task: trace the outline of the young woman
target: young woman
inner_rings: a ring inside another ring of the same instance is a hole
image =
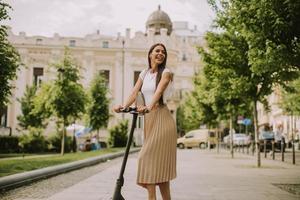
[[[169,69],[165,67],[167,59],[167,52],[165,47],[162,43],[157,43],[151,47],[148,53],[148,61],[149,67],[141,72],[138,80],[133,89],[131,94],[124,105],[119,105],[114,107],[114,112],[120,112],[120,109],[130,106],[135,100],[140,90],[141,90],[144,96],[146,106],[138,106],[138,112],[144,113],[146,112],[144,119],[145,120],[144,127],[144,143],[138,157],[138,163],[137,184],[147,189],[149,200],[156,200],[156,185],[159,186],[163,200],[171,200],[170,189],[170,181],[176,177],[176,144],[177,138],[175,122],[171,114],[166,105],[166,97],[169,96],[170,86],[172,79],[172,75]]]

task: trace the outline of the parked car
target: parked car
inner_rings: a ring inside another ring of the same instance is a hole
[[[275,142],[274,144],[275,150],[281,150],[281,143],[282,141],[284,145],[283,147],[285,152],[285,141],[284,137],[276,136],[274,132],[272,131],[263,131],[261,132],[260,132],[259,136],[260,150],[261,152],[264,151],[264,142],[266,142],[266,151],[268,151],[272,150],[272,144],[273,140]]]
[[[249,146],[251,142],[251,138],[250,136],[243,133],[236,133],[234,134],[233,135],[233,145],[236,146]],[[230,134],[226,136],[223,139],[223,141],[226,145],[228,148],[230,145],[230,143],[231,139]]]
[[[217,140],[216,136],[214,132],[207,129],[199,129],[195,130],[192,130],[182,137],[177,139],[177,146],[182,149],[187,148],[198,147],[202,149],[206,148],[209,144],[211,146],[209,147],[214,147],[216,145],[217,141]]]

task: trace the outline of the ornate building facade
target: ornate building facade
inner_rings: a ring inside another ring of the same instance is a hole
[[[192,78],[195,72],[199,70],[200,66],[200,58],[196,48],[204,43],[202,36],[196,27],[189,30],[187,22],[172,22],[168,15],[159,8],[151,14],[146,22],[146,32],[139,31],[132,34],[130,29],[126,29],[126,35],[108,36],[102,35],[100,31],[81,37],[63,37],[56,33],[53,37],[35,36],[28,36],[23,31],[15,35],[10,29],[8,38],[18,51],[20,55],[23,65],[18,72],[18,79],[14,82],[15,88],[10,103],[2,115],[1,120],[1,125],[12,128],[13,132],[17,132],[18,126],[17,116],[21,114],[20,103],[16,100],[22,97],[25,91],[26,85],[37,85],[55,78],[56,74],[51,65],[61,60],[63,55],[65,46],[69,47],[71,54],[82,68],[80,72],[82,78],[81,82],[85,88],[88,88],[92,79],[95,74],[100,73],[104,75],[108,82],[109,91],[112,98],[111,106],[115,104],[121,104],[126,98],[138,77],[139,73],[148,66],[147,55],[150,46],[155,43],[160,42],[166,45],[168,53],[167,67],[169,67],[174,74],[174,82],[175,92],[172,99],[167,103],[175,118],[176,114],[176,109],[184,91],[190,91],[193,87]],[[110,126],[116,123],[121,117],[121,115],[115,115],[110,122]]]

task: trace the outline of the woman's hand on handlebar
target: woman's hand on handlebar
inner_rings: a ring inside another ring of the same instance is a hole
[[[140,113],[147,113],[151,110],[146,106],[137,106],[137,111]]]
[[[122,111],[120,110],[125,108],[121,105],[116,105],[115,107],[114,105],[113,111],[117,113],[121,112]]]

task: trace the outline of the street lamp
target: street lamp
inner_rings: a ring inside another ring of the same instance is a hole
[[[124,67],[125,63],[125,46],[124,48],[125,44],[125,40],[123,38],[122,43],[122,105],[124,102],[124,68],[125,66]],[[122,113],[122,120],[124,120],[124,113]]]

